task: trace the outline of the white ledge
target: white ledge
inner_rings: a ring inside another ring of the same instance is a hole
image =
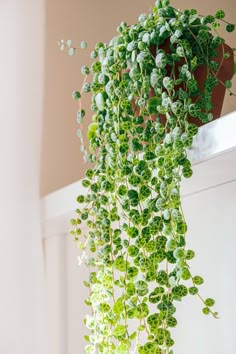
[[[193,165],[194,175],[189,179],[184,179],[182,186],[182,194],[184,198],[192,195],[217,186],[234,181],[236,177],[236,111],[221,118],[211,122],[205,125],[200,128],[197,136],[194,140],[192,149],[188,150],[188,155]],[[45,196],[41,201],[41,217],[43,229],[43,237],[50,237],[67,232],[69,228],[69,220],[75,213],[75,209],[77,208],[76,197],[85,191],[80,181],[74,183]]]
[[[190,159],[193,165],[195,165],[203,161],[208,160],[217,156],[218,155],[223,154],[236,149],[236,111],[235,111],[227,115],[211,122],[205,125],[200,128],[198,134],[193,143],[193,147],[188,153]]]

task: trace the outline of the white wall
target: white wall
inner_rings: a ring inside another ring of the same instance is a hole
[[[45,262],[47,298],[48,329],[49,337],[49,354],[67,354],[67,313],[66,298],[67,294],[66,275],[65,253],[66,235],[62,232],[44,240],[44,252]]]
[[[218,310],[220,319],[215,320],[212,316],[206,316],[201,313],[202,305],[198,298],[190,297],[178,306],[178,312],[179,326],[176,332],[176,354],[196,354],[235,354],[235,323],[236,309],[235,298],[236,286],[235,279],[236,259],[235,255],[236,245],[236,232],[235,221],[236,199],[236,181],[234,181],[184,198],[184,209],[189,227],[188,238],[187,240],[189,248],[193,248],[196,252],[196,258],[191,262],[194,273],[201,275],[205,278],[205,282],[201,287],[203,297],[213,297],[216,301],[216,310]]]
[[[44,33],[44,0],[1,0],[0,5],[0,41],[1,45],[0,68],[0,160],[1,164],[0,183],[0,213],[1,217],[0,248],[0,277],[1,281],[0,300],[0,354],[47,354],[47,336],[45,303],[43,257],[39,215],[40,207],[39,193],[40,161],[40,134],[41,130],[43,97]]]

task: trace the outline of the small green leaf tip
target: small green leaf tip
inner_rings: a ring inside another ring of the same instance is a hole
[[[227,24],[226,27],[226,31],[231,33],[232,32],[235,30],[235,25],[233,24]]]
[[[87,47],[87,42],[83,41],[81,41],[80,45],[81,49],[86,49]]]
[[[81,95],[79,91],[73,91],[72,96],[73,99],[76,100],[80,99],[81,97]]]
[[[72,46],[69,50],[69,54],[70,56],[74,56],[75,54],[75,48],[72,48]]]
[[[218,10],[215,15],[216,18],[219,19],[223,19],[225,16],[225,12],[222,10]]]

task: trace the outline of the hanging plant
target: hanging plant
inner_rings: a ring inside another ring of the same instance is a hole
[[[120,354],[135,353],[172,354],[174,341],[170,330],[178,324],[175,317],[177,301],[181,301],[188,295],[198,297],[202,303],[202,312],[217,318],[218,314],[213,307],[215,302],[212,298],[202,298],[198,289],[204,281],[202,277],[191,272],[190,263],[195,254],[186,245],[187,226],[181,204],[181,180],[192,176],[192,167],[187,154],[198,131],[196,120],[206,123],[213,119],[213,105],[212,96],[217,87],[225,87],[231,95],[231,71],[225,80],[221,75],[224,64],[232,71],[233,61],[232,51],[218,34],[221,19],[228,32],[232,32],[236,26],[224,20],[225,13],[221,10],[214,15],[200,16],[196,10],[179,11],[170,6],[168,0],[158,0],[149,15],[143,14],[139,16],[138,23],[131,25],[122,22],[118,28],[118,35],[108,44],[98,42],[91,54],[94,61],[91,67],[83,66],[81,71],[85,76],[82,92],[91,94],[92,121],[88,128],[89,148],[83,136],[83,121],[86,117],[79,90],[74,92],[72,97],[80,102],[77,117],[80,128],[78,132],[85,159],[93,163],[82,182],[88,194],[78,196],[77,217],[70,221],[74,227],[71,233],[84,253],[90,272],[89,279],[85,284],[91,292],[85,303],[92,308],[91,314],[86,316],[85,323],[91,332],[86,338],[88,342],[85,353],[113,353]],[[61,49],[68,49],[71,56],[78,50],[70,42],[60,41]],[[199,72],[203,67],[205,71],[203,82],[199,81]],[[86,48],[87,44],[83,41],[80,48]]]

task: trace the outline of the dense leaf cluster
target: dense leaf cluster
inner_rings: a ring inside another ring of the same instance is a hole
[[[203,312],[217,317],[217,313],[211,310],[215,300],[201,298],[197,289],[203,282],[202,277],[191,274],[189,262],[196,254],[186,247],[187,226],[181,206],[180,187],[182,177],[189,178],[192,174],[192,168],[186,153],[199,129],[190,119],[196,117],[205,123],[212,119],[211,93],[219,83],[218,74],[220,67],[229,56],[226,52],[221,63],[217,62],[218,49],[225,41],[212,31],[219,27],[218,19],[224,19],[224,11],[218,11],[215,16],[200,17],[196,10],[179,11],[171,7],[168,0],[158,0],[151,13],[140,15],[138,23],[130,26],[123,22],[118,26],[118,35],[109,44],[97,43],[91,55],[94,61],[91,67],[83,66],[81,70],[86,77],[82,91],[92,93],[91,109],[94,113],[88,132],[90,144],[89,153],[84,144],[82,129],[78,133],[86,159],[96,164],[88,170],[82,183],[88,194],[78,196],[77,217],[71,221],[74,226],[72,233],[82,249],[91,250],[87,262],[91,270],[89,280],[85,284],[91,291],[86,303],[92,307],[92,314],[87,316],[85,322],[91,333],[87,338],[89,343],[84,350],[88,353],[124,354],[129,353],[172,354],[174,342],[170,329],[176,326],[176,304],[189,294],[198,296],[204,303]],[[195,72],[202,65],[206,65],[207,73],[204,87],[200,88]],[[72,95],[81,104],[76,118],[81,126],[85,115],[80,92],[76,91]],[[72,56],[76,50],[69,41],[62,49],[67,46]],[[226,24],[229,32],[234,29],[234,25]],[[82,232],[83,223],[88,231]],[[82,42],[81,47],[86,48],[86,43]],[[227,89],[231,86],[227,81]]]

